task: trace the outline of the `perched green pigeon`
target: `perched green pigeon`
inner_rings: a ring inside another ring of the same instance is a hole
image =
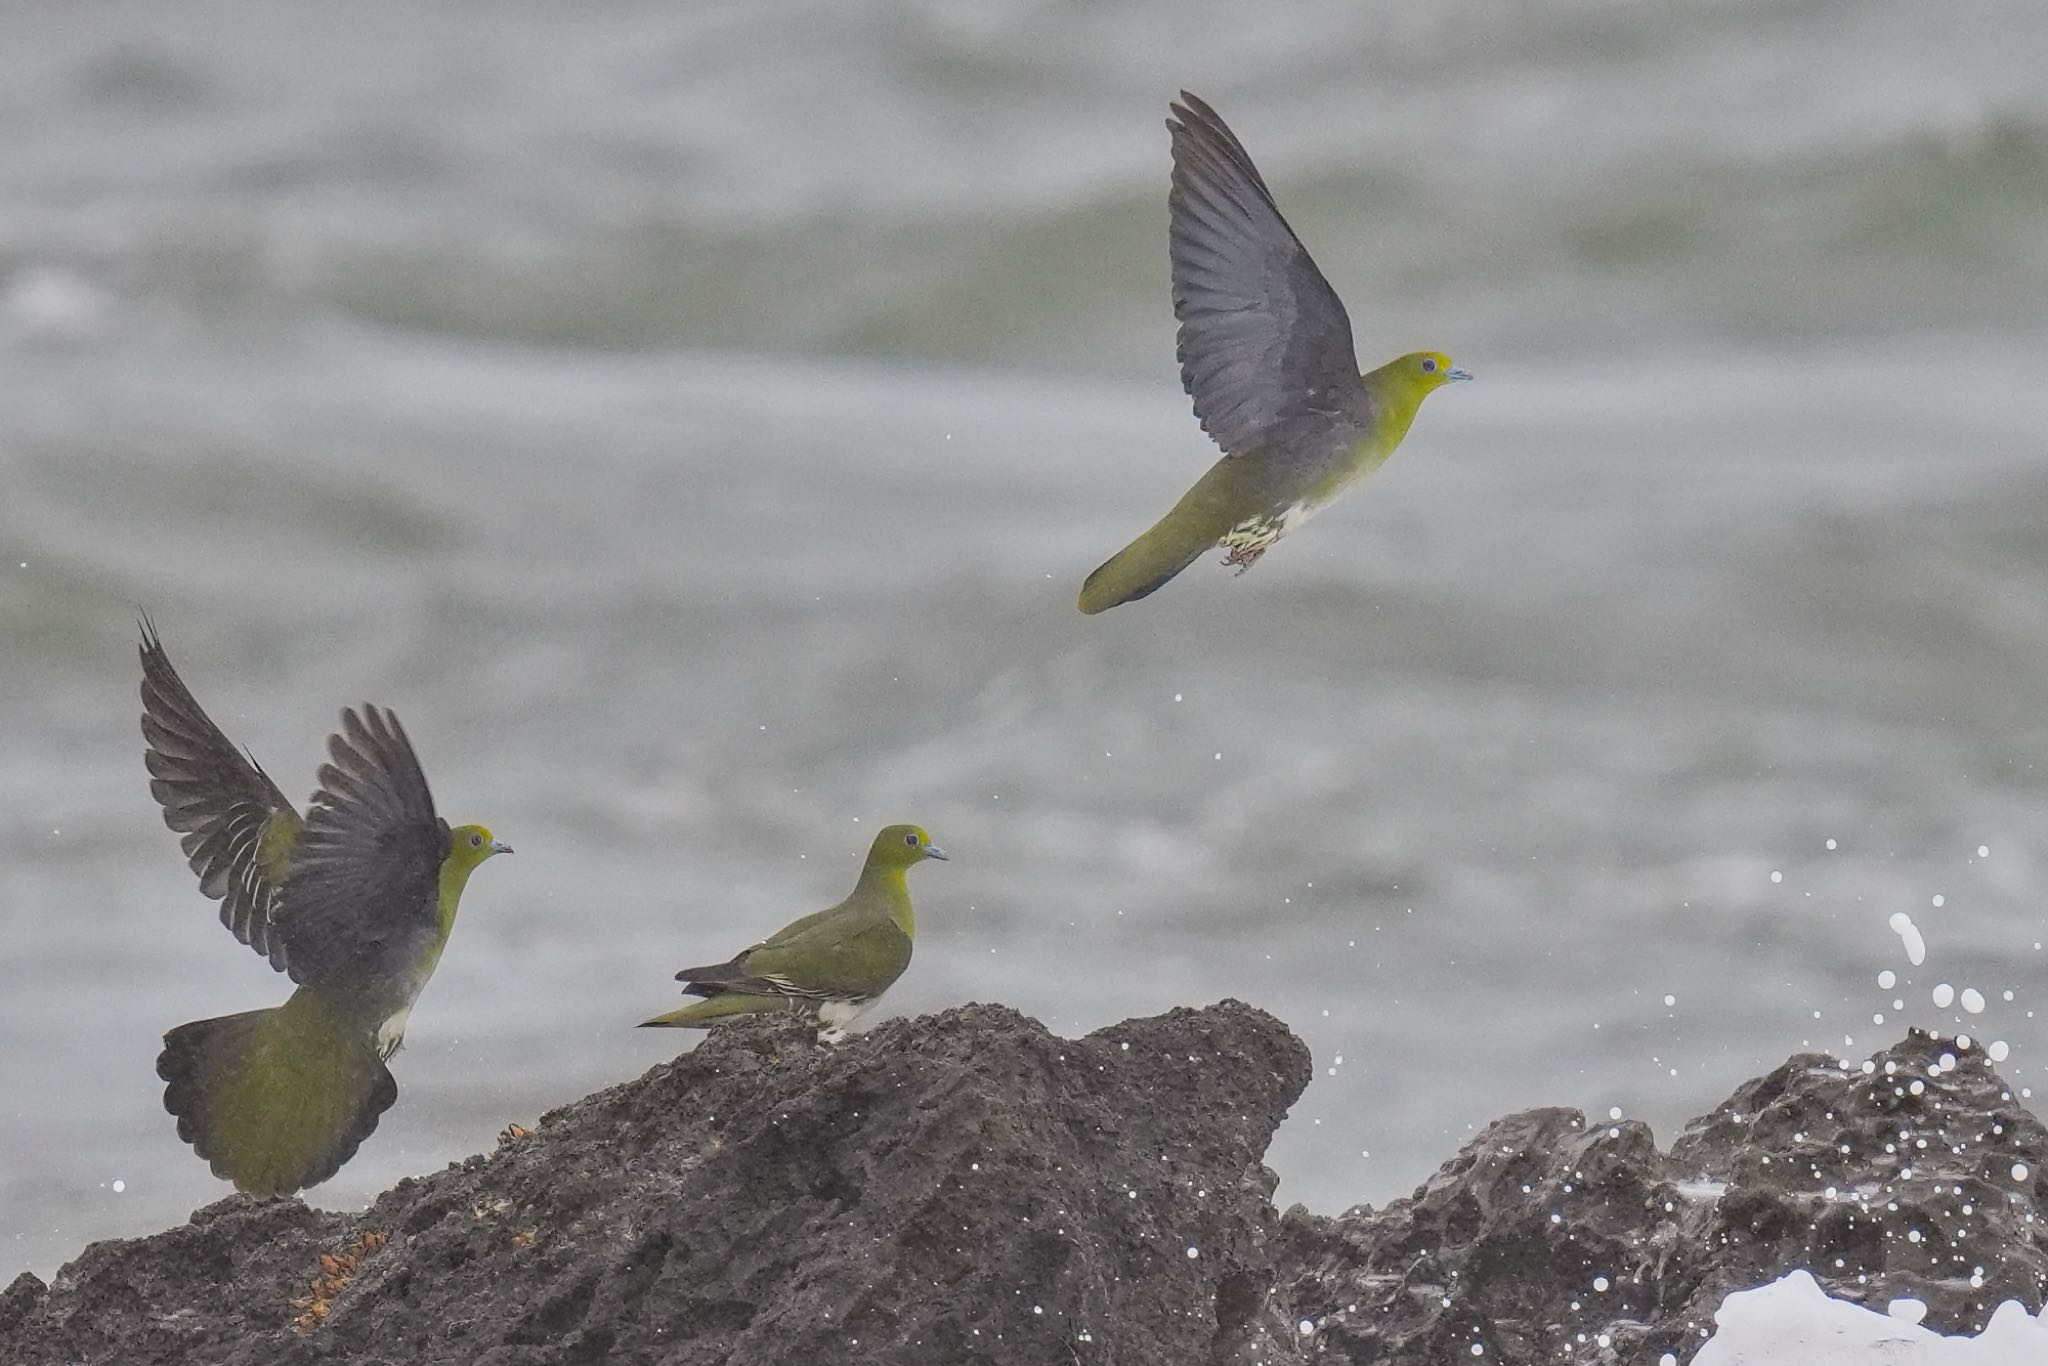
[[[1446,383],[1472,378],[1439,352],[1415,352],[1359,375],[1346,310],[1286,222],[1243,145],[1208,105],[1184,90],[1169,119],[1174,164],[1169,195],[1171,268],[1182,380],[1201,425],[1225,453],[1164,518],[1088,577],[1079,596],[1080,611],[1092,614],[1151,594],[1214,545],[1226,549],[1225,563],[1245,571],[1280,538],[1381,465],[1404,438],[1423,398]]]
[[[512,851],[479,825],[450,826],[438,816],[412,746],[395,716],[374,706],[346,710],[303,820],[261,768],[235,748],[193,699],[146,621],[141,645],[143,728],[151,790],[207,895],[222,902],[222,923],[299,986],[281,1006],[184,1024],[167,1033],[156,1067],[180,1135],[221,1176],[252,1195],[286,1195],[328,1179],[350,1159],[397,1095],[387,1060],[399,1049],[410,1009],[442,956],[468,876],[487,858]]]
[[[797,920],[725,963],[679,971],[685,993],[705,998],[643,1022],[643,1027],[702,1027],[733,1015],[789,1011],[814,1018],[820,1025],[820,1042],[837,1042],[849,1023],[878,1000],[910,964],[915,923],[905,873],[917,862],[948,857],[919,826],[894,824],[876,834],[855,889],[839,904]]]

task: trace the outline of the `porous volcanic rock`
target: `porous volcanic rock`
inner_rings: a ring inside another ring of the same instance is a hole
[[[785,1020],[738,1021],[646,1076],[545,1115],[532,1133],[429,1177],[404,1180],[360,1215],[314,1211],[299,1201],[229,1197],[162,1235],[92,1245],[47,1287],[26,1274],[0,1295],[0,1360],[11,1366],[290,1366],[321,1361],[478,1366],[902,1363],[1098,1363],[1169,1366],[1286,1357],[1261,1302],[1274,1280],[1266,1143],[1311,1074],[1307,1049],[1275,1018],[1234,1001],[1118,1025],[1072,1042],[1005,1008],[981,1005],[886,1023],[831,1050]]]
[[[1930,1328],[1977,1333],[2002,1299],[2039,1310],[2048,1283],[2048,1135],[1976,1049],[1918,1031],[1858,1069],[1817,1054],[1799,1054],[1688,1127],[1666,1155],[1638,1122],[1589,1123],[1577,1110],[1533,1110],[1494,1122],[1412,1195],[1377,1211],[1364,1206],[1329,1219],[1289,1209],[1279,1259],[1295,1267],[1267,1310],[1305,1325],[1298,1347],[1313,1360],[1415,1366],[1480,1360],[1511,1365],[1688,1361],[1701,1345],[1724,1296],[1804,1267],[1833,1295],[1881,1309],[1896,1296],[1924,1300]]]

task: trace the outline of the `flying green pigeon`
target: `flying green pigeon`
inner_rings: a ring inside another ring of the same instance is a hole
[[[915,922],[904,875],[917,862],[948,857],[919,826],[894,824],[877,833],[854,891],[837,905],[801,918],[727,962],[678,972],[685,993],[705,999],[642,1022],[643,1027],[705,1027],[717,1020],[743,1014],[786,1011],[814,1017],[820,1025],[819,1041],[830,1043],[843,1038],[847,1025],[880,998],[910,963]]]
[[[141,645],[143,728],[151,791],[181,843],[204,894],[222,902],[221,921],[299,987],[281,1006],[184,1024],[167,1033],[156,1066],[180,1134],[221,1178],[254,1195],[285,1195],[326,1180],[350,1159],[397,1095],[387,1060],[399,1049],[408,1015],[448,942],[465,882],[480,862],[511,849],[477,825],[451,827],[438,816],[412,747],[395,715],[373,706],[346,710],[303,820],[261,768],[235,748],[196,703],[146,621]]]
[[[1445,383],[1472,378],[1438,352],[1415,352],[1359,375],[1346,310],[1280,213],[1248,152],[1207,104],[1183,90],[1168,120],[1174,163],[1169,196],[1171,270],[1183,385],[1203,428],[1225,453],[1164,518],[1089,576],[1079,596],[1080,611],[1092,614],[1151,594],[1214,545],[1227,550],[1224,562],[1244,572],[1279,539],[1382,464],[1403,439],[1423,398]]]

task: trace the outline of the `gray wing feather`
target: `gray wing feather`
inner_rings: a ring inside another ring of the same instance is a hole
[[[726,963],[686,969],[676,973],[676,979],[684,983],[683,994],[708,998],[725,994],[774,995],[811,998],[825,995],[797,985],[778,975],[755,975],[747,971],[745,965],[748,954],[762,946],[758,944]]]
[[[298,824],[297,813],[269,777],[230,742],[193,698],[170,662],[151,623],[141,622],[141,722],[151,794],[162,808],[167,827],[181,834],[181,845],[206,897],[222,901],[221,921],[235,936],[282,970],[288,968],[285,944],[272,922],[280,892],[260,863],[264,828],[274,818]]]
[[[772,938],[752,946],[726,963],[687,969],[676,973],[686,995],[712,997],[732,993],[805,999],[867,999],[893,983],[893,975],[878,988],[858,989],[834,976],[842,958],[863,941],[872,942],[877,935],[901,950],[901,964],[895,969],[898,975],[910,959],[910,940],[886,917],[843,917],[839,923],[821,923],[814,917],[805,917],[806,937],[821,938],[819,965],[824,981],[798,983],[783,973],[755,969],[753,959],[764,950],[772,952],[791,941],[787,928]]]
[[[329,740],[331,762],[321,768],[277,916],[285,938],[293,980],[307,985],[346,971],[392,972],[407,969],[438,931],[439,868],[449,849],[449,828],[435,813],[432,799],[412,746],[394,714],[371,705],[342,712],[342,729]]]
[[[1171,266],[1182,380],[1202,427],[1227,453],[1287,449],[1291,431],[1327,433],[1333,425],[1360,431],[1371,422],[1370,403],[1360,383],[1348,316],[1343,306],[1285,220],[1249,155],[1221,118],[1205,102],[1183,91],[1168,122],[1172,140],[1173,170],[1169,197]]]

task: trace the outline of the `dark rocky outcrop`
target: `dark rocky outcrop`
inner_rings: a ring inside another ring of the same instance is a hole
[[[1311,1075],[1307,1049],[1271,1015],[1229,1002],[1123,1024],[1071,1042],[1004,1008],[979,1005],[882,1025],[834,1050],[784,1019],[734,1023],[641,1078],[546,1115],[532,1133],[427,1178],[403,1181],[361,1215],[314,1212],[296,1200],[225,1199],[155,1238],[96,1244],[44,1291],[25,1276],[0,1297],[0,1362],[281,1366],[327,1360],[414,1365],[539,1366],[543,1363],[1060,1363],[1202,1363],[1271,1355],[1259,1306],[1276,1273],[1269,1254],[1272,1179],[1260,1161],[1273,1131]]]
[[[1917,1031],[1858,1071],[1816,1054],[1797,1055],[1691,1125],[1664,1155],[1640,1122],[1589,1123],[1577,1110],[1534,1110],[1494,1122],[1410,1198],[1325,1219],[1290,1209],[1279,1259],[1295,1269],[1275,1300],[1314,1331],[1304,1337],[1327,1360],[1422,1366],[1469,1359],[1476,1342],[1495,1363],[1632,1363],[1692,1357],[1724,1296],[1805,1267],[1835,1296],[1880,1307],[1902,1295],[1927,1303],[1926,1325],[1947,1333],[1980,1331],[1999,1301],[2010,1298],[2038,1311],[2048,1284],[2048,1131],[2020,1105],[1980,1052]]]
[[[29,1275],[0,1293],[0,1361],[12,1366],[353,1362],[493,1366],[889,1363],[1156,1366],[1230,1362],[1629,1363],[1691,1358],[1724,1294],[1806,1266],[1836,1295],[1877,1303],[1912,1294],[1943,1331],[1975,1331],[2005,1297],[2038,1309],[2048,1280],[2048,1137],[1975,1050],[1916,1033],[1861,1072],[1806,1054],[1747,1086],[1661,1153],[1638,1122],[1589,1123],[1574,1110],[1535,1110],[1494,1123],[1409,1198],[1332,1217],[1272,1210],[1264,1146],[1310,1075],[1306,1049],[1270,1015],[1229,1001],[1062,1040],[1011,1011],[983,1005],[885,1024],[832,1051],[782,1021],[737,1022],[647,1076],[546,1115],[536,1131],[430,1177],[402,1182],[361,1215],[234,1197],[155,1237],[94,1245],[46,1287]]]

